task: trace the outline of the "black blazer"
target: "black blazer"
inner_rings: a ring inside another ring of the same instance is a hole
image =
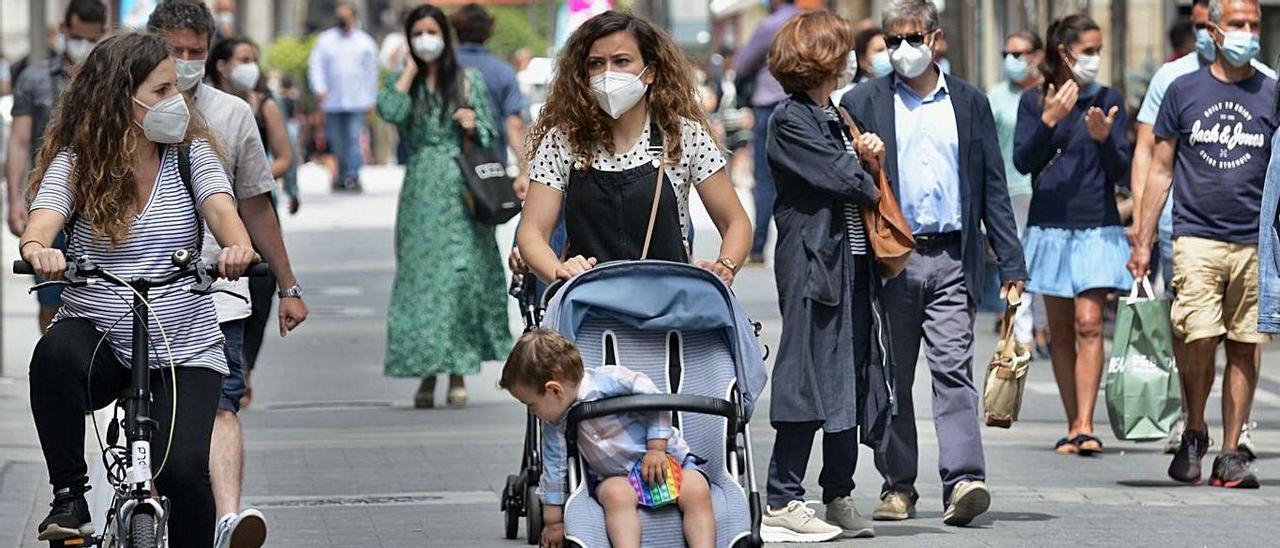
[[[947,75],[946,80],[956,119],[960,173],[962,224],[962,253],[967,291],[975,304],[981,301],[986,252],[982,236],[983,226],[992,249],[996,252],[1002,282],[1026,280],[1028,276],[1005,178],[1004,166],[989,100],[974,87],[957,78]],[[884,141],[887,150],[886,173],[892,185],[897,188],[898,165],[900,152],[897,147],[895,121],[895,93],[896,73],[858,85],[841,99],[841,106],[847,109],[864,131],[877,134]]]

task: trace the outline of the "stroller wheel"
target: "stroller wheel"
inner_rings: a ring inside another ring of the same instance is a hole
[[[505,527],[505,535],[507,539],[513,539],[517,538],[519,528],[520,508],[522,505],[513,500],[521,491],[519,490],[518,479],[516,475],[508,475],[502,498],[502,509],[504,513]]]
[[[543,519],[541,503],[536,491],[536,485],[531,484],[526,487],[524,506],[527,511],[527,541],[529,545],[539,545],[543,527]]]

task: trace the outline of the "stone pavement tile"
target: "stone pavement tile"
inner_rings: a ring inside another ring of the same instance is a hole
[[[27,524],[32,520],[33,508],[32,501],[36,499],[38,492],[45,487],[42,464],[29,462],[0,462],[0,503],[0,546],[21,546],[30,533],[27,529]]]

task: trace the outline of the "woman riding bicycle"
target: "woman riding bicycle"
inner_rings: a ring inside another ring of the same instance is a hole
[[[51,247],[55,235],[66,227],[69,233],[67,253],[91,259],[101,269],[126,279],[163,276],[175,271],[171,258],[178,249],[201,249],[198,210],[222,247],[217,264],[222,277],[238,278],[257,257],[237,213],[230,185],[202,122],[177,88],[175,66],[161,37],[128,32],[102,41],[92,52],[68,88],[47,132],[30,184],[31,214],[20,244],[20,254],[45,279],[60,279],[67,263],[62,251]],[[103,283],[69,288],[64,295],[65,304],[35,348],[30,369],[32,410],[55,496],[49,516],[39,525],[40,540],[75,538],[93,531],[85,498],[87,471],[84,455],[84,414],[110,404],[130,383],[132,294],[126,289]],[[212,544],[215,514],[208,474],[210,437],[226,364],[212,299],[182,291],[178,284],[153,288],[147,318],[153,386],[154,452],[157,490],[172,501],[168,527],[171,546],[206,547]],[[180,173],[180,153],[189,155],[189,185]]]

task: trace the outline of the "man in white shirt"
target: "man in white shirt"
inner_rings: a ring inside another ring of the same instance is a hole
[[[332,186],[335,191],[358,192],[362,189],[358,174],[362,163],[360,139],[365,117],[375,105],[378,82],[378,49],[374,39],[358,27],[358,14],[354,3],[342,2],[336,8],[338,25],[319,34],[309,60],[308,81],[325,114],[325,130],[330,150],[339,160],[339,173]]]
[[[169,0],[156,8],[148,22],[148,30],[162,36],[168,44],[178,72],[178,87],[185,92],[208,125],[220,148],[225,168],[234,188],[240,214],[255,246],[269,264],[279,283],[279,316],[281,337],[304,321],[308,312],[290,265],[270,196],[275,185],[252,112],[247,102],[201,83],[214,24],[209,8],[198,0]],[[266,538],[265,518],[255,509],[239,509],[243,463],[243,443],[238,416],[240,398],[245,393],[242,360],[243,320],[251,314],[251,306],[243,300],[217,294],[215,301],[226,344],[230,373],[224,378],[223,393],[215,420],[211,445],[209,471],[219,519],[215,547],[260,547]],[[219,286],[247,298],[249,294],[247,279]],[[209,256],[211,248],[206,246],[204,255]]]

